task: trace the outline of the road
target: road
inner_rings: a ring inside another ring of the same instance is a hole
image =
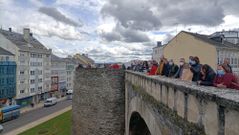
[[[4,128],[3,134],[8,132],[14,129],[20,128],[20,127],[25,125],[31,122],[35,121],[44,117],[52,113],[56,112],[65,108],[73,104],[71,100],[64,100],[60,102],[59,101],[56,105],[49,107],[45,107],[39,108],[35,110],[21,114],[22,115],[18,118],[14,120],[9,121],[2,124]]]

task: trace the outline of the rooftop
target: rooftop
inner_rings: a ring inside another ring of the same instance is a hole
[[[37,49],[42,49],[46,50],[48,49],[35,38],[31,35],[29,35],[29,42],[24,39],[24,35],[22,34],[11,31],[0,29],[0,33],[6,38],[19,47],[27,46],[28,44],[32,45],[30,46]]]
[[[235,49],[239,49],[239,46],[236,44],[231,43],[227,41],[220,42],[216,40],[211,39],[209,35],[205,35],[201,34],[188,32],[184,31],[181,32],[183,32],[191,35],[194,36],[194,37],[199,39],[210,44],[215,46],[219,48],[226,48]]]
[[[51,56],[51,61],[58,62],[66,62],[64,58],[59,57],[53,54]]]
[[[13,55],[11,56],[15,55],[10,52],[0,47],[0,55]]]

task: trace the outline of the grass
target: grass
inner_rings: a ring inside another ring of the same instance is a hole
[[[18,135],[71,135],[71,124],[72,126],[71,119],[72,112],[71,110],[69,111],[64,113],[54,118],[39,125],[20,134]]]

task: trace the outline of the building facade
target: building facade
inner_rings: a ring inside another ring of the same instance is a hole
[[[66,93],[67,81],[66,63],[65,59],[59,57],[55,55],[52,55],[51,58],[51,90],[52,95],[61,96],[65,94]]]
[[[216,32],[209,36],[212,37],[222,37],[223,39],[224,40],[229,42],[233,44],[238,44],[239,46],[239,31],[219,31],[221,32]]]
[[[200,60],[201,64],[208,64],[215,70],[217,66],[217,64],[221,64],[225,58],[229,58],[234,72],[238,74],[239,72],[239,46],[235,44],[233,44],[224,40],[218,41],[220,40],[216,40],[210,36],[206,35],[204,35],[182,31],[171,40],[164,48],[164,56],[169,59],[174,59],[174,60],[178,65],[179,63],[179,58],[185,58],[187,62],[189,58],[189,56],[198,56]]]
[[[157,42],[157,46],[153,48],[152,60],[154,60],[158,62],[161,60],[159,59],[163,56],[163,52],[164,46],[160,43],[162,42]]]
[[[16,63],[14,60],[14,54],[0,47],[0,107],[2,107],[6,105],[15,104],[15,103],[13,100],[16,95]]]
[[[8,31],[6,30],[0,30],[0,41],[1,47],[7,50],[15,55],[15,60],[17,64],[16,75],[16,100],[17,104],[24,106],[29,104],[32,103],[38,103],[42,98],[42,93],[49,92],[50,88],[44,87],[46,85],[43,83],[50,79],[50,76],[46,76],[46,74],[50,72],[50,68],[45,68],[44,65],[49,64],[51,57],[50,58],[51,52],[51,50],[46,48],[45,46],[41,44],[38,40],[34,38],[32,33],[30,33],[30,29],[24,27],[23,34],[18,33],[14,32],[10,29]]]
[[[74,75],[76,67],[78,66],[76,62],[71,58],[65,58],[66,64],[66,89],[69,90],[73,90],[74,82]]]
[[[78,53],[74,55],[72,59],[73,59],[79,64],[83,65],[84,67],[89,66],[93,66],[93,68],[95,63],[93,59],[89,58],[87,54],[80,54]]]

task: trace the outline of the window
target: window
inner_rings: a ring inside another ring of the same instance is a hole
[[[20,90],[20,92],[21,94],[25,92],[25,90]]]
[[[35,71],[30,71],[31,76],[32,75],[35,75]]]
[[[20,75],[23,75],[24,73],[24,71],[20,71]]]
[[[35,83],[35,80],[32,79],[31,81],[30,79],[30,83],[33,84]]]
[[[42,78],[41,78],[37,80],[39,81],[37,82],[42,82]]]
[[[38,54],[38,58],[42,58],[42,54]]]
[[[24,53],[20,53],[20,56],[24,56]]]
[[[38,73],[40,75],[42,75],[42,70],[39,70]]]
[[[25,81],[24,80],[20,80],[20,82],[22,85]]]
[[[20,64],[24,64],[25,62],[25,60],[20,60]]]
[[[6,56],[6,61],[10,60],[9,59],[9,56]]]
[[[32,88],[30,90],[32,94],[35,90],[35,88]]]
[[[42,87],[38,87],[38,90],[41,91],[42,89]]]
[[[36,57],[36,54],[32,53],[31,52],[31,57],[34,58]]]

